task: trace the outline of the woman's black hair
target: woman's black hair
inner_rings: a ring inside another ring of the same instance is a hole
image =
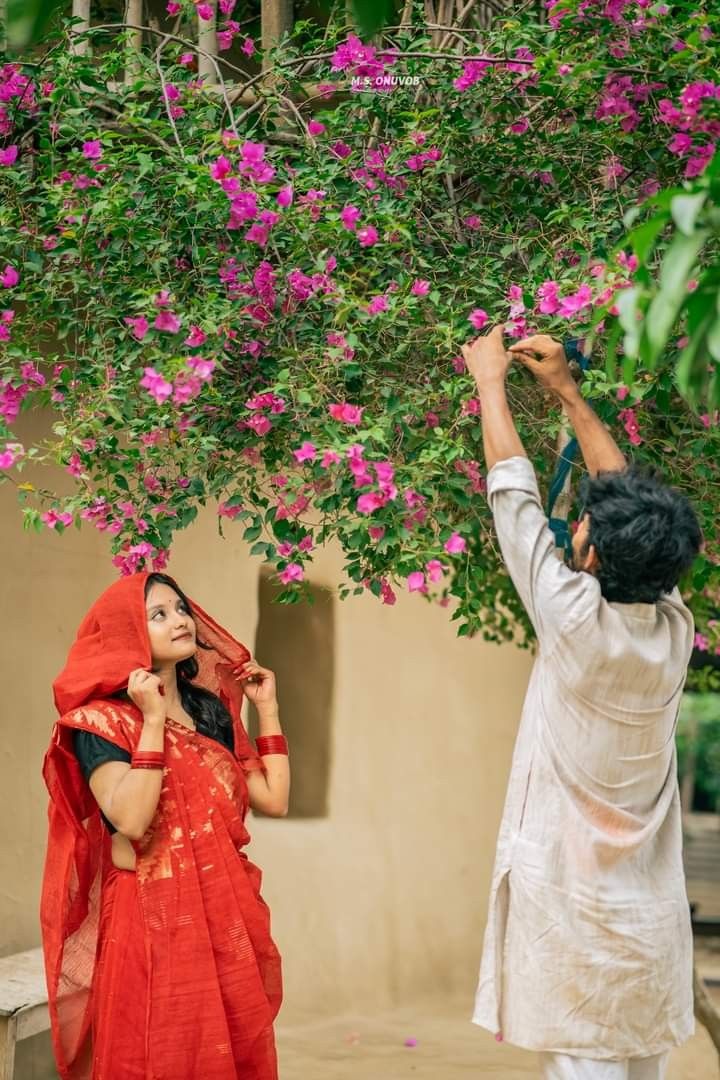
[[[608,472],[584,479],[580,494],[585,510],[590,516],[589,543],[595,547],[600,565],[596,574],[605,600],[625,603],[641,602],[654,603],[664,594],[671,592],[694,561],[702,542],[702,533],[693,508],[685,496],[665,483],[656,471],[632,467],[620,472]]]
[[[221,731],[226,733],[232,730],[232,720],[230,714],[217,696],[210,691],[193,684],[199,670],[198,660],[193,656],[176,664],[178,688],[183,708],[193,719],[199,731],[217,739]],[[183,592],[171,578],[161,573],[153,573],[148,576],[145,586],[145,598],[154,585],[163,584],[172,588],[182,601],[190,616],[194,620],[191,603]],[[196,646],[201,649],[211,649],[208,645],[196,637]]]

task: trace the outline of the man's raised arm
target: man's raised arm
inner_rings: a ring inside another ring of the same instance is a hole
[[[541,384],[557,395],[576,434],[588,470],[592,476],[602,472],[623,471],[627,466],[627,462],[612,436],[601,420],[583,398],[571,374],[562,344],[546,335],[535,335],[511,345],[509,351],[533,373]]]

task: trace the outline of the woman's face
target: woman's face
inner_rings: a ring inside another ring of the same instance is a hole
[[[156,583],[150,587],[146,600],[148,630],[154,667],[170,663],[176,664],[193,656],[196,651],[196,629],[195,624],[184,602],[178,594],[169,585]]]

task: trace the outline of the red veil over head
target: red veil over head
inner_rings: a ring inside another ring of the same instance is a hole
[[[65,667],[53,684],[55,704],[61,716],[93,700],[106,698],[125,688],[131,671],[138,668],[150,669],[152,661],[145,604],[145,587],[150,573],[142,572],[122,578],[109,587],[92,606],[82,621]],[[241,685],[232,677],[232,668],[249,660],[250,654],[246,647],[236,640],[191,600],[198,641],[210,648],[198,648],[196,657],[200,670],[193,682],[219,696],[233,718],[236,754],[241,759],[253,753],[241,721],[243,694]]]
[[[143,723],[138,709],[111,696],[126,687],[131,670],[150,667],[152,661],[145,606],[145,589],[149,573],[140,573],[118,580],[101,595],[83,619],[65,667],[52,686],[59,715],[44,764],[44,777],[50,794],[48,847],[42,893],[41,916],[51,1018],[58,1069],[64,1080],[88,1080],[92,1070],[90,1036],[93,979],[97,955],[102,884],[111,866],[110,838],[72,750],[73,731],[79,728],[99,734],[131,751],[137,743]],[[204,832],[202,815],[196,841],[188,828],[175,877],[138,875],[141,900],[149,914],[184,911],[183,919],[177,918],[176,941],[185,933],[194,949],[199,939],[192,922],[214,904],[234,913],[253,942],[250,976],[231,974],[243,989],[241,1010],[233,1031],[243,1024],[246,1041],[268,1026],[280,1003],[279,957],[270,937],[267,911],[259,896],[259,873],[239,850],[247,842],[242,805],[226,801],[213,815],[213,830]],[[197,648],[198,675],[192,682],[218,695],[233,719],[236,761],[202,737],[188,756],[190,773],[171,768],[166,774],[173,807],[182,804],[188,814],[206,775],[195,762],[214,753],[227,784],[219,790],[247,791],[240,773],[263,766],[247,736],[241,718],[243,690],[231,670],[249,659],[249,651],[191,601],[199,641],[207,648]],[[191,880],[195,857],[215,862],[218,868],[207,903],[199,899],[200,877]],[[164,1014],[154,1002],[154,1015],[180,1018],[168,978],[165,983],[170,1002]],[[160,825],[155,824],[155,840],[174,823],[159,810]],[[225,914],[208,930],[207,942],[224,931]],[[182,1020],[185,1039],[194,1038],[193,1014]],[[218,962],[208,943],[207,970],[215,973]],[[171,961],[160,954],[156,985]],[[134,844],[140,867],[149,842]],[[240,963],[247,954],[229,952],[231,963]],[[226,1009],[218,1005],[216,1011],[224,1025]],[[203,845],[212,845],[212,858],[205,858]],[[227,1073],[209,1071],[207,1077],[224,1077]]]

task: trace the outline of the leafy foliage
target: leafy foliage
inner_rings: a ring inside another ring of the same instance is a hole
[[[696,503],[708,541],[688,583],[708,651],[720,645],[713,619],[719,581],[717,523],[720,427],[695,361],[682,360],[678,377],[666,343],[682,318],[699,357],[717,334],[692,303],[713,289],[715,166],[706,169],[717,133],[720,88],[707,77],[717,68],[720,19],[711,8],[567,0],[540,23],[530,9],[494,24],[461,57],[442,50],[422,27],[386,33],[381,47],[306,21],[272,58],[272,78],[254,83],[255,101],[233,104],[231,87],[208,89],[195,77],[192,41],[171,39],[146,55],[132,85],[120,84],[126,58],[124,39],[96,30],[95,58],[75,56],[60,39],[39,63],[6,65],[0,81],[0,277],[6,305],[0,324],[0,466],[18,487],[28,528],[62,529],[85,520],[109,535],[120,571],[164,563],[175,532],[193,522],[200,505],[217,503],[219,528],[240,528],[253,553],[274,565],[290,602],[300,597],[314,546],[334,537],[346,553],[344,594],[366,590],[392,604],[398,583],[449,607],[461,633],[528,642],[531,629],[501,565],[485,500],[479,407],[457,352],[486,323],[501,321],[515,338],[534,328],[564,336],[594,335],[587,394],[636,459],[660,466]],[[510,392],[518,426],[543,482],[550,477],[561,416],[521,369],[510,374]],[[23,447],[16,432],[19,411],[43,407],[53,411],[52,437],[46,444]],[[74,479],[70,496],[23,481],[23,468],[58,460]],[[643,215],[627,242],[622,217]],[[699,280],[695,293],[683,292],[683,273]],[[616,358],[623,327],[626,355]],[[307,98],[309,71],[318,90]]]

